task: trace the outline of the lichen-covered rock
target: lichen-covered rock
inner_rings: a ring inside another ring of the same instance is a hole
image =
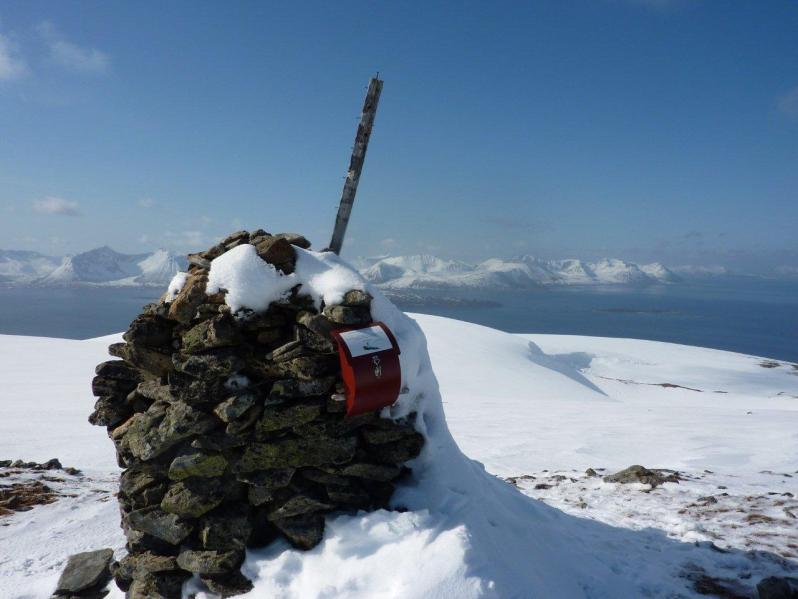
[[[217,350],[199,354],[191,354],[175,353],[172,358],[175,369],[190,376],[198,378],[210,378],[227,377],[243,368],[245,361],[230,350]]]
[[[169,478],[173,480],[182,480],[189,477],[214,478],[222,475],[226,470],[228,463],[224,456],[219,454],[211,454],[203,452],[193,452],[185,455],[180,455],[175,458],[170,465],[168,473]]]
[[[255,405],[257,398],[253,393],[243,393],[242,394],[233,396],[227,399],[216,406],[213,411],[222,421],[228,423],[241,417],[246,412]]]
[[[224,575],[213,576],[211,575],[201,575],[200,579],[208,588],[212,592],[224,599],[238,595],[247,593],[252,590],[253,586],[252,582],[241,573],[237,571]]]
[[[222,314],[200,323],[185,332],[182,338],[182,350],[189,353],[222,347],[236,346],[240,339],[240,332],[231,316],[227,314]]]
[[[177,560],[178,565],[186,571],[201,574],[224,574],[230,572],[239,566],[243,561],[244,556],[243,551],[191,550],[184,550],[178,555]]]
[[[193,524],[180,519],[176,514],[167,513],[156,507],[131,511],[127,516],[127,523],[133,529],[150,535],[174,545],[181,543],[193,530]]]
[[[211,550],[221,550],[232,549],[243,550],[249,539],[253,529],[249,508],[243,505],[222,508],[206,515],[202,518],[199,528],[198,536],[203,548]]]
[[[198,518],[221,504],[225,498],[226,490],[222,481],[212,479],[208,480],[202,479],[190,479],[171,485],[160,505],[165,512],[186,518]]]
[[[145,461],[150,460],[186,439],[210,430],[215,426],[212,417],[189,406],[182,402],[174,402],[167,407],[163,417],[156,426],[151,419],[143,419],[131,426],[125,436],[125,440],[130,451],[134,456]]]
[[[307,423],[312,421],[318,417],[321,413],[321,405],[317,402],[305,402],[285,405],[271,406],[267,406],[262,415],[256,424],[256,430],[260,433],[265,433],[290,428],[293,426]]]
[[[126,599],[174,599],[181,596],[181,589],[184,581],[190,576],[186,573],[181,571],[175,574],[171,572],[145,572],[140,575],[136,575],[126,594]]]
[[[318,466],[326,464],[341,464],[353,459],[357,446],[357,441],[354,436],[340,438],[333,438],[321,437],[312,441],[305,439],[290,439],[280,440],[270,443],[253,443],[246,448],[235,468],[240,472],[248,472],[265,469],[310,466]]]

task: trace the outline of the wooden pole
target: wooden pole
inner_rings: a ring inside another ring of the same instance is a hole
[[[370,80],[356,136],[348,172],[344,186],[333,233],[329,249],[336,254],[340,254],[345,234],[355,197],[359,180],[361,174],[383,84],[382,80],[375,77]]]

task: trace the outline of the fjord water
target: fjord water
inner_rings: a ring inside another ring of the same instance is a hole
[[[722,280],[636,287],[616,285],[611,286],[547,287],[523,291],[497,290],[474,292],[437,291],[436,296],[464,300],[492,300],[500,304],[492,307],[467,302],[457,305],[439,301],[405,306],[408,311],[432,314],[473,322],[510,332],[527,333],[549,333],[648,339],[729,350],[753,355],[798,362],[798,281],[727,279]],[[162,291],[158,288],[134,287],[0,287],[0,334],[12,334],[85,339],[124,330],[144,304],[156,300]]]

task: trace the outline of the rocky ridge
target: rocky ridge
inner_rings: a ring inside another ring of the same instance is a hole
[[[89,422],[107,428],[123,471],[118,495],[128,555],[110,565],[116,583],[132,598],[177,597],[185,579],[196,573],[211,592],[226,597],[248,591],[252,584],[239,572],[246,547],[262,546],[281,536],[297,548],[310,549],[323,539],[325,513],[387,508],[396,482],[409,471],[404,464],[418,455],[424,442],[410,418],[395,422],[374,412],[346,418],[339,362],[330,332],[340,327],[372,323],[369,294],[354,289],[344,294],[341,304],[317,307],[298,283],[286,299],[272,303],[264,313],[243,309],[233,313],[225,302],[225,292],[205,293],[212,261],[240,244],[252,244],[260,258],[284,275],[293,274],[296,261],[294,246],[308,248],[310,243],[300,235],[258,232],[239,231],[206,251],[188,255],[189,270],[180,287],[149,306],[132,322],[121,343],[110,346],[109,353],[118,359],[98,364],[92,386],[97,401]]]

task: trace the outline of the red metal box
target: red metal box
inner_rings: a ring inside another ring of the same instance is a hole
[[[382,322],[375,322],[365,326],[332,331],[332,336],[337,342],[345,390],[347,415],[351,416],[377,410],[394,403],[398,397],[401,385],[400,349],[394,336],[388,327]]]

